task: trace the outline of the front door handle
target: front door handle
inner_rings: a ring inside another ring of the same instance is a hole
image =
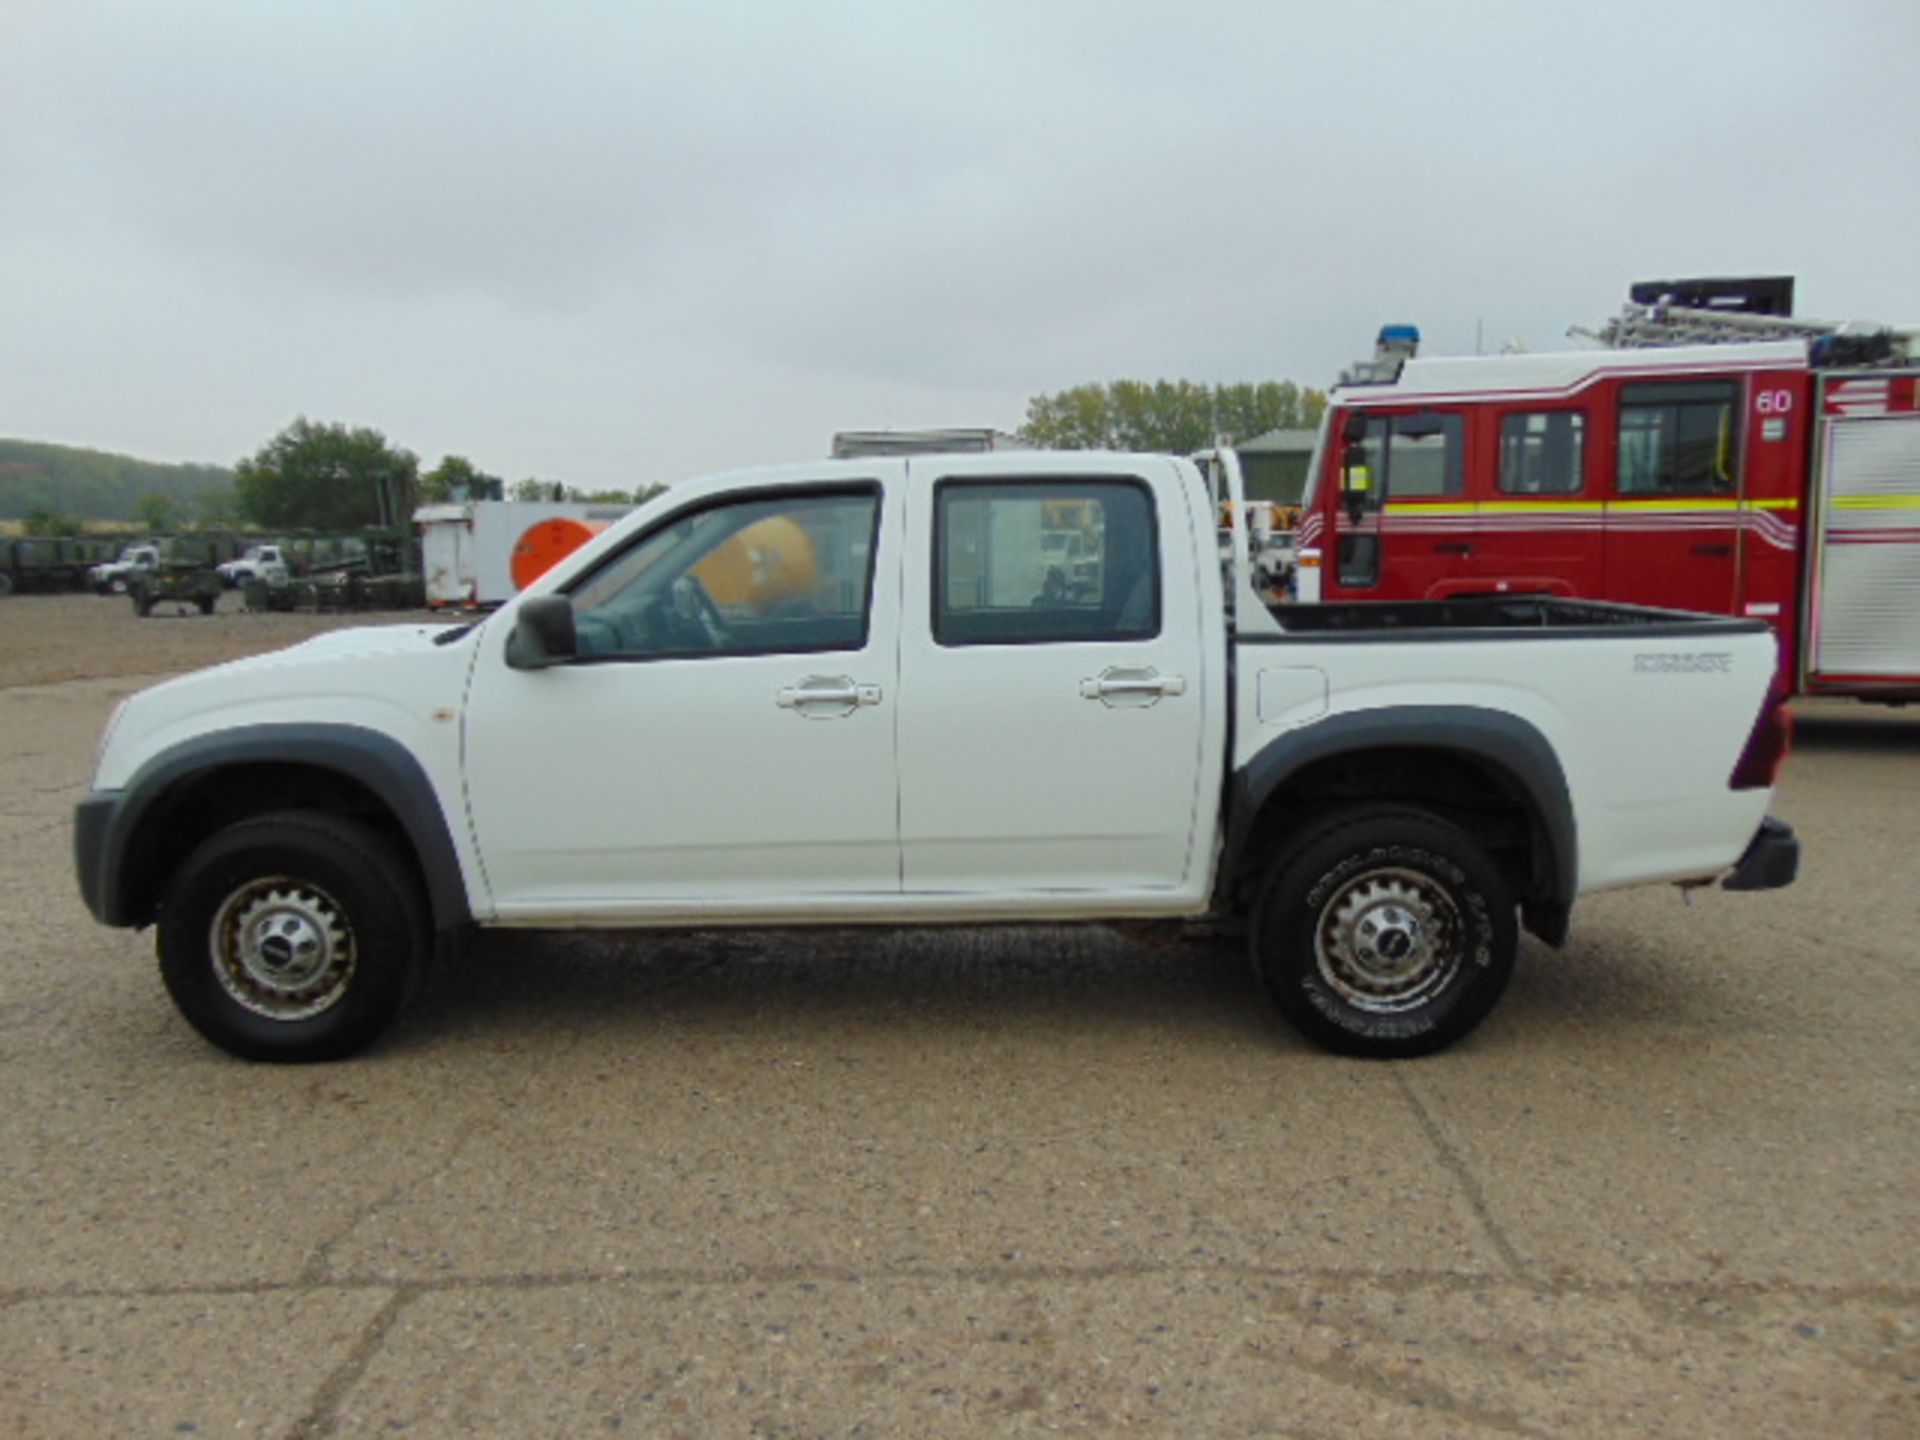
[[[1728,544],[1704,544],[1692,546],[1691,551],[1694,555],[1708,556],[1726,556],[1732,554],[1732,546]]]
[[[1465,542],[1438,542],[1432,545],[1432,550],[1436,553],[1444,553],[1464,555],[1472,554],[1472,544]]]
[[[810,676],[794,686],[783,687],[776,693],[776,706],[794,710],[808,718],[831,718],[849,714],[856,708],[881,704],[882,691],[879,685],[859,684],[847,676]]]
[[[1151,705],[1163,698],[1185,694],[1186,682],[1182,676],[1164,676],[1150,667],[1110,667],[1098,676],[1080,681],[1080,693],[1083,698],[1098,701],[1110,707],[1133,707]]]

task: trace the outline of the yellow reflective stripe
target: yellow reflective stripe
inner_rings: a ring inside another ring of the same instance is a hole
[[[1694,512],[1704,510],[1720,510],[1731,511],[1739,509],[1741,502],[1731,499],[1701,497],[1697,498],[1671,498],[1652,500],[1616,500],[1608,503],[1609,510],[1656,513],[1669,512]]]
[[[1900,495],[1836,497],[1833,502],[1835,508],[1853,510],[1876,509],[1920,509],[1920,494],[1898,494]]]
[[[1479,508],[1481,513],[1496,514],[1524,514],[1528,513],[1557,514],[1600,513],[1605,508],[1602,501],[1504,501],[1483,503]]]

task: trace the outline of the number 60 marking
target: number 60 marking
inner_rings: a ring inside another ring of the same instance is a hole
[[[1755,406],[1757,412],[1764,415],[1785,415],[1793,409],[1793,396],[1791,390],[1777,389],[1757,391]]]

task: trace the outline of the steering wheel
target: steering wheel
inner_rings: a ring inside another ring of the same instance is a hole
[[[722,649],[728,644],[729,637],[717,605],[699,577],[689,572],[678,577],[672,582],[671,591],[675,616],[698,633],[709,649]]]

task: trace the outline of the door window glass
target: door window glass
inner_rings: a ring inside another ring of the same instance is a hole
[[[934,639],[944,645],[1144,639],[1159,633],[1158,551],[1152,500],[1147,488],[1135,482],[976,482],[951,479],[936,489]]]
[[[1729,494],[1735,489],[1735,456],[1737,452],[1737,385],[1732,381],[1632,384],[1621,388],[1618,442],[1617,483],[1620,495]]]
[[[876,490],[807,493],[727,502],[681,515],[590,574],[572,593],[580,655],[591,657],[648,658],[854,650],[864,647],[870,615],[872,563],[879,506]]]
[[[1363,434],[1348,442],[1348,489],[1373,490],[1386,500],[1445,497],[1464,493],[1464,467],[1463,420],[1459,414],[1424,413],[1366,418]],[[1361,447],[1358,462],[1353,456],[1356,443]]]
[[[1583,486],[1584,415],[1576,410],[1504,415],[1501,421],[1498,488],[1505,494],[1576,494]]]

